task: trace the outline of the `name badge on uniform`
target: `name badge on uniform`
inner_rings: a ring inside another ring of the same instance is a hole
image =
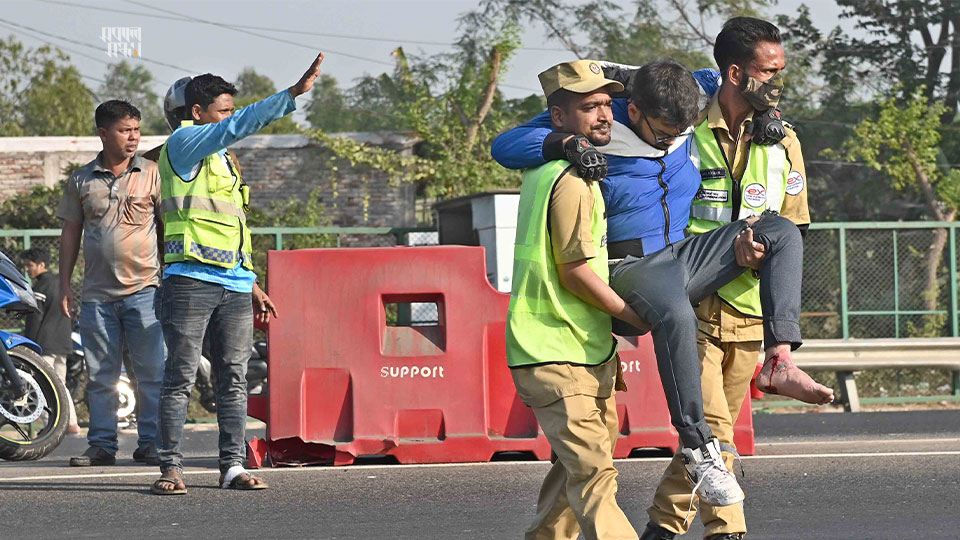
[[[694,200],[710,202],[727,202],[729,198],[729,193],[725,190],[721,190],[705,189],[701,187],[698,191]]]
[[[711,169],[705,169],[700,171],[702,180],[721,179],[726,178],[726,169],[722,168],[715,168]]]

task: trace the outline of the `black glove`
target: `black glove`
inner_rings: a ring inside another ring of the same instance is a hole
[[[607,161],[605,156],[599,152],[595,148],[585,136],[581,135],[576,135],[563,145],[563,149],[567,160],[577,168],[578,175],[584,180],[591,180],[598,181],[604,178],[607,174]]]
[[[752,119],[750,132],[752,142],[760,145],[769,146],[780,142],[786,135],[784,125],[779,108],[771,108],[764,111],[756,111]]]

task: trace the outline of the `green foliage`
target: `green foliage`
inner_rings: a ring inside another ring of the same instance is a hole
[[[305,201],[298,198],[292,198],[283,202],[275,202],[265,209],[253,206],[247,214],[247,222],[250,227],[307,227],[311,228],[328,226],[329,222],[322,199],[322,191],[320,187],[315,187]],[[336,246],[336,236],[327,234],[295,234],[284,237],[284,249],[298,249]],[[273,237],[268,235],[255,235],[253,239],[254,247],[253,252],[254,266],[260,277],[262,283],[266,283],[267,261],[267,251],[274,248]]]
[[[268,96],[275,94],[277,90],[275,83],[269,77],[257,73],[254,68],[248,66],[241,71],[234,83],[238,91],[237,97]]]
[[[708,27],[706,21],[722,21],[740,15],[760,16],[767,7],[776,4],[775,0],[699,0],[695,2],[680,0],[635,1],[632,15],[619,4],[606,0],[592,0],[584,3],[571,0],[483,0],[478,10],[467,16],[481,20],[499,13],[512,20],[533,22],[543,27],[549,40],[557,43],[579,58],[593,58],[629,64],[640,64],[664,57],[671,57],[694,69],[713,67],[712,54],[713,39],[717,31],[712,25]]]
[[[164,118],[161,99],[152,89],[154,78],[152,72],[141,64],[133,65],[125,60],[108,66],[105,82],[101,86],[98,94],[101,101],[113,99],[122,99],[131,103],[141,111],[141,135],[160,135],[169,133],[169,129]]]
[[[0,39],[0,130],[0,136],[90,135],[94,134],[93,121],[94,101],[90,91],[82,82],[79,72],[69,62],[69,57],[60,50],[45,46],[30,50],[12,36],[5,40]]]
[[[40,229],[44,228],[57,229],[61,228],[61,221],[55,216],[56,208],[62,197],[65,180],[52,187],[40,185],[34,186],[29,192],[16,194],[4,200],[0,205],[0,229]]]
[[[917,87],[904,101],[893,97],[879,100],[879,112],[876,118],[865,117],[853,130],[853,137],[844,144],[841,156],[851,161],[859,160],[876,170],[882,170],[888,178],[893,189],[901,191],[908,187],[923,191],[931,186],[938,197],[939,204],[949,210],[956,210],[958,206],[957,194],[960,190],[960,182],[956,170],[945,169],[939,165],[940,118],[946,107],[942,102],[930,103],[925,94],[925,87]],[[839,154],[830,150],[826,155],[835,156]]]
[[[369,75],[362,78],[357,85],[347,91],[340,89],[335,78],[326,74],[322,74],[311,93],[313,97],[307,108],[306,118],[311,127],[328,133],[343,132],[403,130],[408,127],[396,112],[395,104],[402,102],[403,97],[397,93],[393,78],[385,74],[375,77]]]
[[[386,173],[391,181],[421,182],[428,197],[451,197],[498,187],[518,186],[519,175],[496,164],[489,156],[489,146],[493,138],[509,125],[517,121],[516,114],[542,110],[542,102],[538,98],[509,101],[502,99],[496,88],[497,82],[519,43],[517,25],[502,21],[484,21],[482,26],[467,25],[454,52],[422,58],[408,58],[401,48],[394,51],[397,66],[393,74],[362,80],[350,96],[326,91],[315,99],[308,117],[313,125],[339,131],[370,130],[372,125],[359,123],[368,120],[376,127],[399,126],[421,140],[416,157],[407,157],[386,149],[371,147],[355,141],[331,137],[322,131],[313,131],[312,136],[334,152],[339,159]],[[334,84],[331,78],[322,82],[327,90]],[[337,122],[337,116],[351,120]]]

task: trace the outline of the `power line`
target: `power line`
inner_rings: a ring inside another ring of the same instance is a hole
[[[51,33],[14,22],[6,19],[0,18],[0,22],[4,22],[11,26],[24,30],[28,30],[44,36],[50,37],[72,43],[103,52],[105,50],[100,46],[94,45]],[[195,73],[198,71],[146,58],[141,56],[140,60],[150,63],[177,70],[181,72]]]
[[[95,57],[68,47],[54,43],[30,32],[14,27],[3,22],[0,22],[0,26],[10,29],[15,32],[25,35],[46,44],[78,56],[84,57],[107,66],[113,65],[111,63],[100,58]],[[104,84],[108,84],[105,80],[80,73],[80,77]],[[165,92],[166,87],[158,81],[155,80],[151,82],[155,85],[160,85]]]
[[[225,28],[239,32],[270,40],[288,44],[307,49],[316,52],[318,48],[297,42],[257,33],[246,30],[233,25],[215,23],[194,18],[184,19],[196,23]],[[342,56],[353,58],[388,66],[393,67],[394,63],[379,60],[341,52],[325,48],[329,52]],[[178,13],[139,2],[135,0],[127,0],[127,2],[136,5],[164,13],[180,16]],[[500,85],[509,88],[536,92],[538,91],[519,86],[500,83]],[[46,1],[54,1],[52,0],[43,0]]]
[[[258,33],[226,24],[206,21],[192,17],[188,19],[182,19],[192,22],[227,29],[261,38],[287,44],[317,52],[321,50],[316,47],[293,41]],[[393,67],[393,63],[385,61],[333,50],[327,48],[328,51],[340,56],[351,58]],[[176,12],[141,3],[133,0],[128,0],[128,2],[138,6],[164,13],[180,16],[183,16]]]
[[[294,30],[286,28],[267,27],[251,25],[231,24],[226,26],[238,29],[255,30],[322,37],[328,37],[342,39],[390,43],[394,44],[399,43],[434,46],[451,46],[455,43],[440,41],[420,40],[380,37],[350,35],[298,30]],[[145,16],[169,20],[180,21],[200,22],[179,14],[171,16],[153,15],[141,12],[95,6],[79,5],[57,0],[36,0],[36,1],[73,7],[125,14]],[[570,52],[566,49],[562,48],[533,47],[521,47],[517,49],[538,52]],[[145,5],[143,7],[153,8]]]
[[[16,32],[27,34],[30,37],[48,45],[82,56],[98,61],[102,61],[91,56],[61,46],[33,35],[28,34],[22,30],[17,29],[4,23],[0,22],[0,26],[11,29]],[[87,75],[78,70],[77,72],[80,77],[86,79],[103,84],[107,84],[105,80]]]
[[[165,15],[148,14],[143,12],[87,6],[67,3],[57,0],[35,0],[41,2],[90,9],[94,9],[98,11],[107,11],[184,22],[208,25],[220,28],[224,28],[269,40],[287,44],[317,52],[318,48],[297,42],[250,31],[248,28],[258,28],[268,31],[282,31],[292,33],[302,33],[273,28],[269,29],[247,26],[216,23],[186,16],[176,12],[140,3],[132,0],[128,0],[129,3],[165,14]],[[385,66],[394,67],[393,63],[377,59],[352,54],[334,50],[324,47],[322,50],[346,57],[365,61]],[[538,93],[538,90],[522,86],[503,83],[499,83],[502,87]],[[194,70],[185,70],[191,72],[197,72]],[[324,35],[319,33],[315,35]]]

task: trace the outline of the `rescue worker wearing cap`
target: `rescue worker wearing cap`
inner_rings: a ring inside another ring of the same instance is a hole
[[[620,364],[611,330],[611,315],[642,326],[637,314],[609,287],[604,204],[597,182],[584,182],[570,163],[559,158],[523,173],[515,247],[512,292],[507,316],[506,337],[507,361],[520,398],[532,409],[552,448],[552,466],[541,487],[535,520],[525,533],[526,540],[571,539],[581,533],[589,540],[631,540],[639,537],[616,502],[617,473],[612,461],[619,427],[614,396]],[[557,65],[539,74],[553,128],[578,134],[594,145],[609,143],[612,120],[610,91],[622,91],[623,85],[605,78],[596,62],[583,60]]]
[[[778,28],[770,23],[756,18],[740,17],[727,21],[715,41],[714,54],[723,81],[702,115],[694,133],[693,160],[700,170],[701,185],[691,206],[689,232],[700,234],[766,210],[778,212],[805,230],[810,222],[802,154],[795,132],[788,127],[780,131],[776,122],[768,129],[783,88],[782,74],[786,62]],[[721,444],[727,468],[732,468],[736,453],[734,427],[762,350],[763,329],[758,280],[748,271],[701,302],[695,311],[699,320],[698,344],[702,363],[701,380],[706,421]],[[649,540],[670,540],[688,531],[690,499],[680,458],[675,458],[667,469],[655,493],[653,505],[648,509],[650,519],[642,538]],[[711,540],[738,540],[747,532],[743,505],[719,507],[701,503],[700,512],[705,537]],[[769,383],[767,374],[761,373],[757,387],[766,388]]]
[[[163,146],[158,160],[161,179],[161,214],[164,224],[164,270],[161,307],[161,321],[168,352],[160,406],[160,419],[157,444],[161,475],[150,488],[157,496],[186,494],[180,445],[191,391],[196,377],[204,335],[210,333],[212,346],[211,364],[217,373],[216,401],[218,410],[220,487],[226,489],[255,490],[267,488],[266,482],[244,470],[246,409],[247,403],[245,374],[251,350],[254,313],[261,323],[278,314],[274,305],[257,284],[252,262],[250,232],[246,222],[250,191],[225,151],[227,146],[259,130],[296,109],[295,98],[310,90],[319,75],[323,54],[319,54],[296,84],[234,114],[233,97],[237,88],[216,75],[206,74],[192,78],[184,89],[185,100],[193,121],[184,121]]]
[[[776,215],[737,221],[699,236],[685,238],[691,204],[700,186],[700,174],[691,159],[691,128],[699,113],[698,86],[691,74],[673,61],[661,61],[641,67],[633,78],[630,100],[615,99],[611,144],[602,147],[609,161],[609,173],[601,184],[608,214],[611,260],[622,259],[611,269],[610,284],[651,327],[658,365],[672,423],[679,433],[688,491],[691,485],[702,500],[716,506],[734,505],[743,500],[743,493],[724,464],[719,442],[704,418],[695,305],[738,276],[750,265],[757,266],[762,279],[763,328],[768,364],[782,367],[772,373],[779,392],[819,403],[831,399],[833,393],[787,362],[790,351],[800,345],[799,316],[802,247],[796,225]],[[494,143],[493,155],[502,165],[532,167],[558,153],[567,155],[573,163],[584,163],[578,155],[587,154],[575,137],[546,128],[542,114],[531,122],[500,135]],[[755,238],[740,232],[752,228]],[[562,142],[558,151],[550,141]]]

